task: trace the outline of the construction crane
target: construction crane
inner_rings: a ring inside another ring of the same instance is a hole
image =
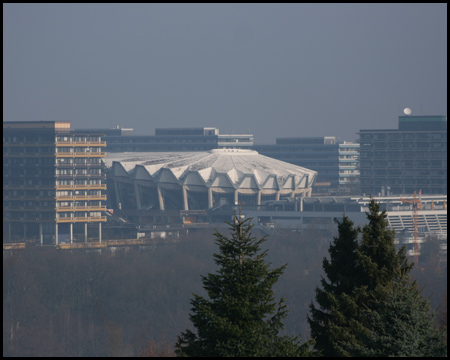
[[[416,192],[417,191],[414,191],[413,200],[401,198],[399,199],[400,201],[412,204],[413,212],[413,225],[414,233],[413,237],[414,247],[414,260],[417,266],[418,264],[418,209],[422,209],[421,194],[421,190],[419,190],[419,196],[417,199]]]

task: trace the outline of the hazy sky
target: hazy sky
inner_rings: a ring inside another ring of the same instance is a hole
[[[338,136],[342,140],[355,141],[359,129],[397,128],[397,118],[405,107],[410,107],[415,115],[447,115],[447,4],[441,4],[177,4],[3,4],[3,120],[69,120],[73,128],[125,126],[134,128],[136,134],[153,134],[157,127],[218,127],[221,134],[253,132],[256,144],[274,144],[276,137],[316,136]]]

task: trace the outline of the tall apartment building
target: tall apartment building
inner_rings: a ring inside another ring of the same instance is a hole
[[[70,131],[70,121],[28,121],[26,122],[3,122],[3,217],[4,241],[25,240],[34,239],[43,244],[47,244],[74,241],[74,234],[79,233],[78,238],[87,242],[88,226],[98,227],[98,233],[94,232],[95,236],[101,241],[101,224],[107,220],[101,213],[107,208],[102,204],[106,199],[106,182],[101,159],[107,155],[104,151],[106,144],[99,135]]]
[[[132,129],[95,129],[95,133],[104,133],[108,152],[162,152],[185,151],[208,151],[213,149],[228,148],[250,149],[253,144],[253,135],[249,134],[219,134],[219,129],[212,127],[203,127],[197,128],[159,128],[155,129],[155,135],[132,135]]]
[[[422,194],[447,194],[447,116],[398,116],[398,129],[372,130],[360,130],[359,135],[361,163],[361,193],[376,195],[380,193],[393,194],[411,194],[415,191],[421,190]]]
[[[264,155],[310,169],[318,172],[317,179],[313,189],[314,193],[334,192],[340,190],[351,190],[358,191],[359,181],[359,143],[340,142],[334,137],[298,137],[296,138],[276,138],[276,145],[254,145],[253,149]]]

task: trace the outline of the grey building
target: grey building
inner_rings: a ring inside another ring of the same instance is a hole
[[[276,145],[256,145],[252,148],[264,155],[300,166],[303,166],[318,172],[318,175],[313,190],[314,193],[326,193],[340,191],[350,191],[359,192],[359,143],[339,142],[336,137],[328,136],[326,137],[307,137],[285,138],[276,138]]]
[[[212,127],[192,128],[159,128],[155,129],[155,135],[133,135],[130,131],[118,133],[113,131],[117,129],[103,129],[104,137],[107,143],[107,152],[151,152],[196,151],[208,151],[214,149],[231,148],[250,149],[253,144],[253,135],[249,134],[219,134],[219,129]]]
[[[447,194],[447,116],[398,116],[398,129],[370,130],[363,130],[359,132],[361,172],[361,192],[365,194],[411,194],[415,191],[421,190],[422,194]]]
[[[3,122],[3,239],[9,241],[34,239],[42,244],[57,244],[63,241],[73,242],[75,233],[80,233],[83,240],[87,241],[88,225],[98,227],[98,239],[101,239],[101,225],[107,218],[101,214],[107,208],[101,203],[106,201],[106,188],[104,168],[101,158],[106,156],[104,149],[106,145],[99,135],[71,132],[69,121],[25,121],[21,122]]]

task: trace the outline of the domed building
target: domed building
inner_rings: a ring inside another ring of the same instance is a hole
[[[269,200],[280,200],[284,198],[309,197],[317,172],[308,169],[264,156],[253,150],[233,149],[216,149],[206,152],[182,152],[108,153],[104,161],[107,167],[108,189],[108,207],[125,210],[206,210],[229,204],[260,205]]]

